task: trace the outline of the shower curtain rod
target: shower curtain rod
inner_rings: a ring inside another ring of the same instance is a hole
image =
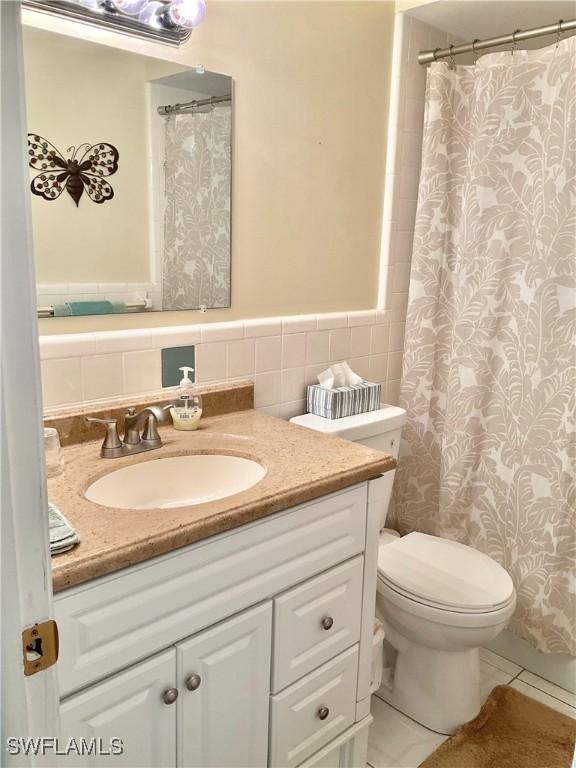
[[[224,96],[211,97],[200,100],[193,100],[189,102],[172,105],[159,106],[157,110],[159,114],[164,115],[189,111],[195,108],[210,105],[231,101],[231,95],[226,95]]]
[[[470,43],[449,46],[448,48],[422,51],[418,53],[418,62],[423,65],[445,58],[464,53],[474,53],[489,48],[518,43],[522,41],[553,34],[560,35],[565,32],[576,30],[576,19],[566,21],[561,20],[551,25],[524,30],[517,30],[511,34],[480,40],[476,40]]]

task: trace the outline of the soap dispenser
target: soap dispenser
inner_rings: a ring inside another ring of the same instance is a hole
[[[171,407],[171,412],[174,428],[178,430],[193,430],[198,428],[199,423],[202,413],[202,396],[195,392],[194,384],[189,377],[189,373],[195,370],[190,367],[185,366],[178,369],[184,374],[182,379],[179,384],[178,397]]]

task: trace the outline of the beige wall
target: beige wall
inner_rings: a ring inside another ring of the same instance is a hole
[[[32,211],[36,272],[38,283],[112,283],[145,282],[151,278],[148,232],[147,226],[135,226],[135,222],[145,222],[149,216],[148,199],[146,80],[180,71],[182,67],[33,28],[27,27],[24,31],[24,43],[28,129],[52,142],[66,159],[69,155],[67,148],[85,143],[109,142],[120,151],[118,171],[109,178],[114,191],[113,200],[100,205],[94,204],[84,192],[78,207],[65,191],[54,202],[32,195]],[[86,147],[76,157],[82,157]]]
[[[40,323],[42,334],[213,321],[260,316],[374,308],[377,298],[390,63],[395,2],[210,2],[206,22],[193,33],[191,41],[179,50],[120,37],[122,47],[191,65],[202,63],[208,69],[234,77],[236,102],[233,172],[232,267],[232,308],[201,315],[195,312],[158,313],[144,315],[45,320]],[[118,45],[117,35],[85,29],[83,36]],[[72,28],[72,24],[58,23],[58,29]],[[54,20],[41,22],[54,28]]]
[[[395,4],[397,12],[404,12],[408,10],[433,3],[439,0],[396,0]]]

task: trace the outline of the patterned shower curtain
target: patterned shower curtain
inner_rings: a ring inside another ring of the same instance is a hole
[[[543,651],[576,654],[576,482],[575,477],[576,443],[576,37],[542,50],[495,53],[481,58],[474,67],[433,63],[428,74],[422,163],[407,319],[401,403],[407,412],[391,517],[401,533],[417,530],[464,542],[490,555],[509,571],[517,588],[518,604],[511,629]]]
[[[231,106],[224,106],[205,112],[173,115],[166,120],[165,143],[165,189],[164,248],[162,262],[162,305],[165,310],[198,308],[203,305],[210,307],[228,307],[230,303],[230,213],[231,151]]]

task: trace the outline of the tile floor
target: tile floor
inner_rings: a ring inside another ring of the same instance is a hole
[[[368,754],[368,768],[417,768],[447,737],[435,733],[416,723],[387,704],[375,694],[372,700],[372,714],[375,719],[370,731]],[[481,683],[483,700],[487,697],[493,688],[498,685],[507,684],[553,708],[576,719],[576,695],[569,692],[523,669],[519,666],[490,651],[482,649],[481,654]]]

